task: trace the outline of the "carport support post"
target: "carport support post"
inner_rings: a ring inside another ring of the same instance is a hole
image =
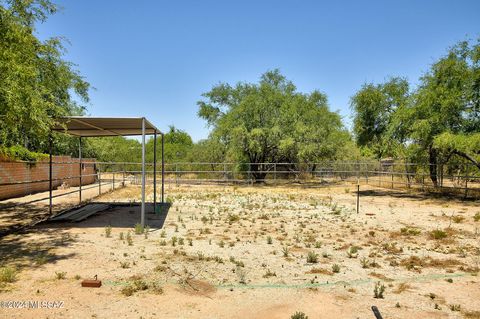
[[[52,163],[52,148],[53,140],[51,134],[49,137],[49,213],[51,216],[52,212],[52,191],[53,187],[52,182],[53,178]]]
[[[82,139],[83,138],[79,137],[79,202],[81,205],[82,199],[82,149],[81,145]]]
[[[154,210],[154,214],[156,211],[156,170],[156,166],[157,162],[156,155],[157,135],[157,131],[155,129],[154,131],[154,157],[153,176],[153,196],[154,206],[153,204]]]
[[[162,173],[162,177],[161,194],[161,198],[163,204],[164,202],[164,175],[165,171],[164,150],[164,135],[163,132],[161,136],[162,138]]]
[[[145,226],[145,118],[142,118],[142,176],[141,180],[142,184],[141,189],[142,200],[141,205],[141,225],[143,229]]]

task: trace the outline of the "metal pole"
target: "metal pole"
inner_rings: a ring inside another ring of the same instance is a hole
[[[360,186],[361,185],[357,184],[357,200],[356,205],[357,215],[359,212],[359,200],[360,192],[359,194]]]
[[[79,137],[79,203],[83,202],[82,201],[82,149],[81,145],[82,139],[83,138]]]
[[[162,146],[161,150],[162,156],[162,179],[161,196],[161,200],[163,204],[164,202],[164,176],[165,170],[164,163],[165,165],[164,158],[164,135],[162,132]]]
[[[142,197],[141,208],[141,225],[143,229],[145,225],[145,118],[142,118],[142,180],[141,193]]]
[[[49,210],[50,216],[52,213],[52,193],[53,185],[52,179],[53,181],[52,159],[52,156],[53,140],[51,135],[50,134],[49,141]]]
[[[154,130],[154,148],[153,152],[154,154],[153,158],[154,162],[153,171],[153,190],[154,212],[156,212],[156,171],[156,161],[157,163],[156,154],[157,136],[157,132],[158,131]]]
[[[99,189],[99,195],[101,195],[101,173],[100,164],[98,167],[98,173]]]

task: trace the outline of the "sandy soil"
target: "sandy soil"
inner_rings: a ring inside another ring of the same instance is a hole
[[[117,207],[75,224],[42,223],[22,234],[12,234],[0,239],[0,260],[4,266],[16,269],[16,280],[1,286],[0,301],[63,301],[62,308],[20,309],[0,308],[0,318],[290,318],[296,311],[303,312],[310,318],[374,318],[370,307],[375,304],[385,318],[480,318],[480,287],[477,275],[480,262],[480,238],[478,233],[480,209],[477,202],[465,202],[449,199],[436,199],[370,187],[361,189],[360,214],[355,212],[356,194],[354,187],[319,188],[283,187],[171,186],[165,190],[173,204],[168,213],[147,215],[148,228],[144,234],[135,234],[134,226],[139,220],[139,209],[135,206]],[[97,197],[98,201],[114,200],[127,202],[139,199],[139,188],[131,186]],[[104,282],[102,288],[81,288],[81,280],[95,276]],[[374,298],[374,287],[384,286],[383,298]]]

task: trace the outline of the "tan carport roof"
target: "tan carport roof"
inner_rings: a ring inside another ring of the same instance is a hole
[[[118,136],[125,136],[142,135],[142,117],[93,117],[71,116],[57,118],[55,119],[57,123],[52,129],[54,131],[61,132],[72,135],[82,137]],[[145,118],[145,135],[152,135],[156,133],[160,134],[161,132]]]

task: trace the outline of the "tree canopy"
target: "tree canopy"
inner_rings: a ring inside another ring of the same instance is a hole
[[[430,69],[420,79],[420,83],[414,91],[409,93],[407,81],[396,78],[379,85],[366,84],[352,97],[351,104],[354,111],[354,131],[359,145],[374,148],[377,157],[402,154],[406,159],[418,161],[424,159],[428,162],[432,181],[436,186],[438,165],[449,161],[455,156],[465,159],[480,168],[480,40],[475,42],[463,41],[450,48],[447,54],[431,65]]]
[[[203,95],[205,99],[198,102],[199,108],[198,115],[205,120],[212,128],[211,138],[216,139],[225,146],[226,156],[240,162],[259,163],[251,168],[256,178],[260,179],[265,175],[254,171],[266,169],[260,163],[271,163],[286,162],[290,163],[305,162],[311,162],[336,158],[342,146],[349,141],[349,134],[343,125],[339,113],[329,111],[326,95],[318,91],[307,94],[297,92],[296,87],[277,70],[263,73],[258,84],[246,83],[238,83],[234,86],[224,83],[219,84]]]
[[[89,86],[71,62],[65,61],[63,57],[65,50],[62,39],[58,37],[51,38],[44,41],[39,40],[35,35],[35,24],[44,22],[50,14],[56,13],[57,8],[53,3],[47,0],[0,0],[0,143],[5,147],[16,145],[22,145],[30,149],[42,151],[46,150],[49,131],[55,117],[64,115],[83,114],[84,107],[75,101],[88,102],[89,98],[88,94]]]

